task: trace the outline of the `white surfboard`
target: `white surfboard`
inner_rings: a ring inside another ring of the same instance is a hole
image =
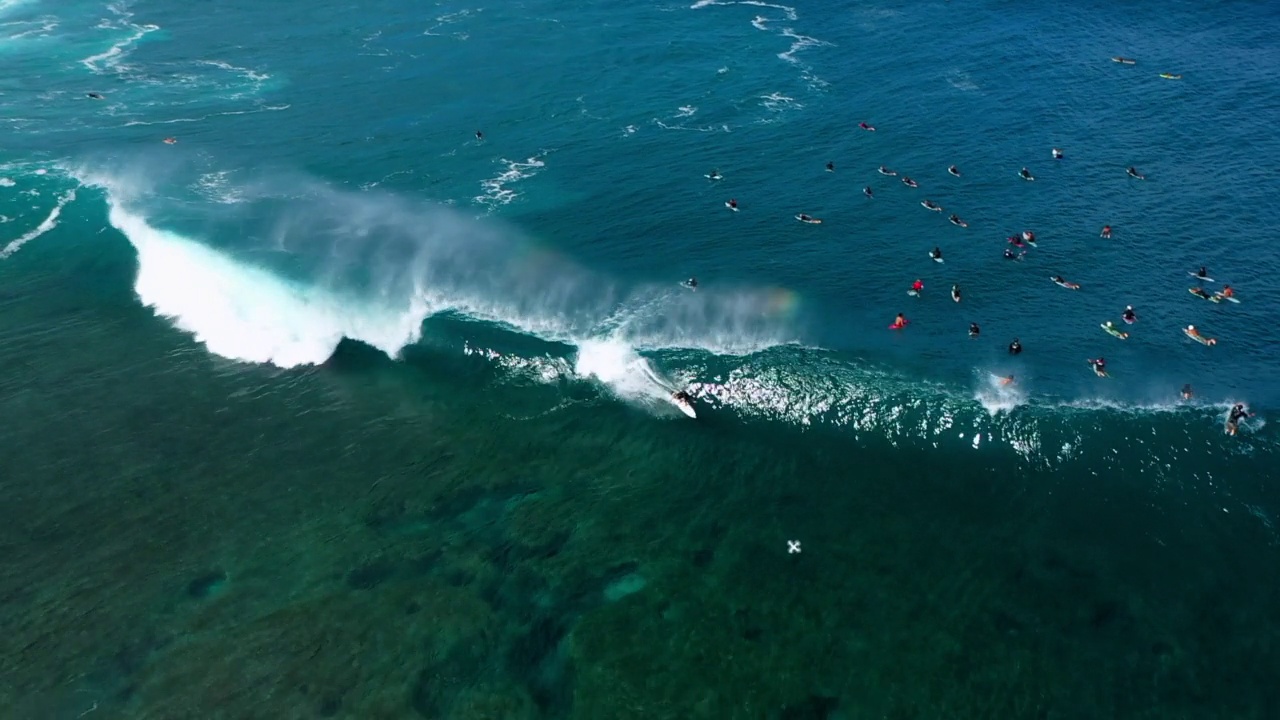
[[[687,401],[670,397],[670,401],[687,416],[696,420],[697,415],[692,405]]]
[[[916,297],[920,295],[919,294],[916,290],[908,290],[907,293],[908,296]]]
[[[930,256],[931,258],[934,262],[941,263],[945,262],[944,258],[940,257],[933,257],[931,253]]]
[[[739,208],[732,206],[729,202],[725,202],[725,207],[737,213],[738,209]]]
[[[703,176],[710,180],[717,181],[723,179],[724,175],[715,175],[707,174]]]
[[[1196,272],[1188,271],[1187,274],[1192,277],[1205,282],[1217,282],[1212,278],[1199,276]]]

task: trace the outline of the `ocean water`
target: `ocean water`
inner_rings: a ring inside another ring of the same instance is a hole
[[[1279,308],[1266,284],[1280,269],[1268,210],[1279,189],[1280,7],[1270,3],[821,3],[715,2],[263,4],[0,0],[0,127],[0,410],[0,550],[0,718],[1265,718],[1280,715],[1274,673],[1280,629],[1279,439],[1268,418],[1280,399]],[[1186,293],[1202,264],[1241,301],[1211,304]],[[1029,229],[1039,241],[1018,263],[1001,258],[1007,237]],[[1139,315],[1123,342],[1100,331],[1129,304]],[[1234,437],[1223,432],[1228,409],[1239,401],[1255,412]],[[698,417],[688,420],[666,398],[677,388],[693,395]],[[1219,342],[1206,348],[1181,334],[1189,323]],[[1084,360],[1105,355],[1111,377],[1096,378]]]

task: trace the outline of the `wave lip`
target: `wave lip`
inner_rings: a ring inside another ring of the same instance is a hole
[[[194,183],[176,183],[153,174],[68,169],[84,185],[105,189],[110,223],[132,243],[139,257],[135,290],[143,303],[201,341],[210,352],[237,360],[286,366],[324,363],[344,337],[366,343],[393,358],[420,339],[424,320],[444,311],[544,340],[581,348],[592,342],[617,342],[633,351],[681,349],[739,356],[795,340],[789,326],[799,298],[786,290],[725,287],[694,293],[676,283],[619,288],[616,281],[580,267],[553,250],[536,245],[490,221],[466,217],[445,208],[407,202],[389,194],[339,191],[305,179],[233,181],[229,172],[203,172]],[[162,226],[170,215],[233,247],[221,249]],[[177,186],[204,202],[158,197],[152,188]]]
[[[412,304],[401,313],[380,311],[354,299],[342,299],[323,289],[291,283],[269,272],[239,263],[223,254],[169,232],[150,227],[144,219],[113,204],[109,216],[111,224],[127,236],[138,253],[139,266],[135,289],[142,303],[191,334],[211,352],[229,358],[284,367],[324,363],[344,337],[357,338],[394,357],[405,346],[418,338],[422,321],[429,309]]]

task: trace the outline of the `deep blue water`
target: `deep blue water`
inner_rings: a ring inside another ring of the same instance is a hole
[[[210,354],[237,393],[271,392],[274,368],[325,366],[343,339],[364,343],[417,372],[483,373],[465,393],[489,412],[527,417],[525,433],[538,434],[547,414],[594,398],[603,437],[620,407],[654,424],[684,419],[664,399],[672,388],[689,388],[712,444],[764,433],[803,457],[835,443],[855,451],[888,447],[891,465],[924,448],[969,464],[967,473],[1008,472],[1007,494],[1018,496],[1025,471],[1116,481],[1243,522],[1275,541],[1277,437],[1267,418],[1280,397],[1279,312],[1268,282],[1280,269],[1269,210],[1278,190],[1280,7],[1270,3],[909,3],[605,2],[570,8],[559,2],[296,4],[0,1],[0,95],[6,139],[0,151],[0,277],[11,314],[75,336],[80,327],[58,313],[111,298],[100,311],[121,321],[147,306],[157,344],[171,326],[183,332],[186,352],[162,356],[139,343],[130,362],[192,368]],[[1236,288],[1240,304],[1208,303],[1186,293],[1197,266]],[[1006,237],[1031,228],[1039,240],[1020,263],[1001,259]],[[1129,304],[1140,316],[1123,343],[1098,329]],[[1227,408],[1244,401],[1256,414],[1235,438],[1222,433]],[[1095,378],[1084,360],[1105,354],[1112,377]],[[1206,348],[1181,334],[1190,323],[1219,342]],[[35,324],[14,323],[5,340],[16,347]],[[120,392],[145,393],[147,377],[131,374]],[[1083,286],[1071,292],[1048,281],[1056,273]],[[912,323],[900,333],[885,328],[902,311]],[[922,298],[904,294],[917,277],[926,283]],[[1027,348],[1016,358],[1004,350],[1014,336]],[[822,218],[821,226],[795,222],[797,212]],[[1178,399],[1184,382],[1197,389],[1193,402]],[[929,262],[935,244],[947,262]],[[679,286],[697,275],[697,293]]]

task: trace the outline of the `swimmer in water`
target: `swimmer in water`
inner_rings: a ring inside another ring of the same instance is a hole
[[[971,322],[969,329],[969,336],[974,339],[980,335],[980,329],[979,325],[975,322]]]
[[[905,327],[907,321],[903,313],[899,313],[895,319],[894,323],[891,326],[891,328],[898,329]]]
[[[1110,239],[1112,234],[1112,229],[1110,225],[1104,225],[1100,233],[1100,237],[1104,239]]]
[[[177,143],[177,139],[173,137],[168,137],[163,139],[163,143],[172,145]]]
[[[1131,177],[1142,180],[1145,180],[1145,176],[1139,173],[1134,167],[1131,166],[1127,168],[1127,174]]]
[[[868,198],[873,198],[873,193],[871,188],[868,186],[863,188],[863,194]]]
[[[1024,256],[1026,251],[1022,251],[1021,253],[1015,254],[1012,249],[1006,248],[1003,255],[1005,259],[1020,261],[1023,256]]]
[[[484,137],[482,131],[477,130],[476,132],[475,130],[475,137],[477,141],[483,141]]]
[[[1014,383],[1015,379],[1015,375],[1011,375],[1000,379],[1000,383],[1003,387]]]
[[[834,172],[835,168],[834,163],[829,161],[826,165],[826,170],[829,172]]]
[[[1181,395],[1183,400],[1189,400],[1193,398],[1194,392],[1190,384],[1185,384],[1181,391]]]

